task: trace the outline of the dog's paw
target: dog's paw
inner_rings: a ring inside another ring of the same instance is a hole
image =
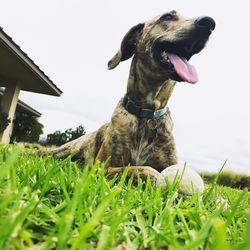
[[[197,192],[203,192],[204,190],[204,183],[201,177],[196,171],[191,168],[187,167],[183,165],[180,165],[176,164],[178,165],[173,165],[163,170],[158,177],[156,182],[157,186],[165,187],[169,184],[170,185],[176,184],[178,188],[178,192],[181,193],[188,195],[191,195]]]

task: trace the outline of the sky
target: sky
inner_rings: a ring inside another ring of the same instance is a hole
[[[0,0],[1,11],[0,20],[0,25],[52,80],[63,92],[62,97],[54,97],[22,91],[20,99],[42,113],[41,122],[45,125],[44,134],[76,127],[82,124],[88,133],[97,129],[104,123],[110,120],[111,115],[119,99],[125,94],[128,75],[131,60],[127,60],[111,71],[107,71],[107,62],[116,52],[124,35],[133,25],[150,19],[155,16],[175,9],[186,18],[191,17],[208,15],[214,18],[216,22],[216,27],[206,48],[202,52],[191,59],[191,63],[196,66],[200,81],[196,84],[178,83],[170,100],[169,105],[175,125],[174,132],[180,162],[186,162],[190,166],[198,170],[207,171],[218,171],[227,159],[225,168],[250,174],[250,108],[249,63],[250,53],[249,48],[250,40],[248,23],[249,9],[247,1],[230,1],[222,0],[218,1],[182,0],[167,1],[157,0],[152,1],[140,0],[136,1],[128,0],[124,1],[110,0],[106,1],[60,0],[10,0],[6,1]]]

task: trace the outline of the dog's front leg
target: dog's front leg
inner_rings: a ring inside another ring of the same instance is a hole
[[[127,179],[133,176],[135,177],[139,176],[143,181],[147,181],[148,176],[152,182],[152,183],[156,183],[156,181],[160,174],[158,171],[149,166],[128,166],[128,168]],[[117,175],[121,176],[126,168],[124,167],[119,167],[124,165],[125,164],[118,160],[123,153],[123,151],[120,151],[118,155],[111,157],[110,161],[106,167],[105,170],[107,177],[111,178],[115,175]],[[101,147],[95,159],[101,162],[102,162],[106,161],[109,156],[112,155],[112,151],[110,147],[106,146],[110,144],[105,144],[105,142],[104,142]],[[116,150],[117,154],[118,150]]]
[[[160,173],[156,170],[149,166],[128,166],[128,169],[127,178],[134,177],[139,177],[144,181],[145,181],[148,179],[146,178],[150,178],[151,182],[155,184],[157,180],[159,177]],[[112,167],[108,166],[105,170],[107,177],[112,177],[115,175],[121,176],[122,175],[126,168],[124,167]]]

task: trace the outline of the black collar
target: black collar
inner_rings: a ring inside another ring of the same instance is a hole
[[[167,109],[167,106],[164,107],[164,108],[156,110],[157,111],[149,109],[144,109],[139,106],[133,101],[128,97],[127,98],[126,94],[122,101],[122,103],[124,107],[128,112],[133,114],[137,116],[137,117],[144,118],[151,118],[149,119],[155,118],[159,118],[165,114]]]

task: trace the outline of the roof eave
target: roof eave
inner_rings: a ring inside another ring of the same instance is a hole
[[[45,85],[47,85],[51,91],[51,95],[59,96],[63,93],[49,78],[34,62],[34,61],[30,59],[26,53],[22,51],[21,47],[14,42],[12,38],[5,33],[1,27],[0,28],[0,39],[11,51],[15,53],[18,58],[28,67],[38,76]]]

